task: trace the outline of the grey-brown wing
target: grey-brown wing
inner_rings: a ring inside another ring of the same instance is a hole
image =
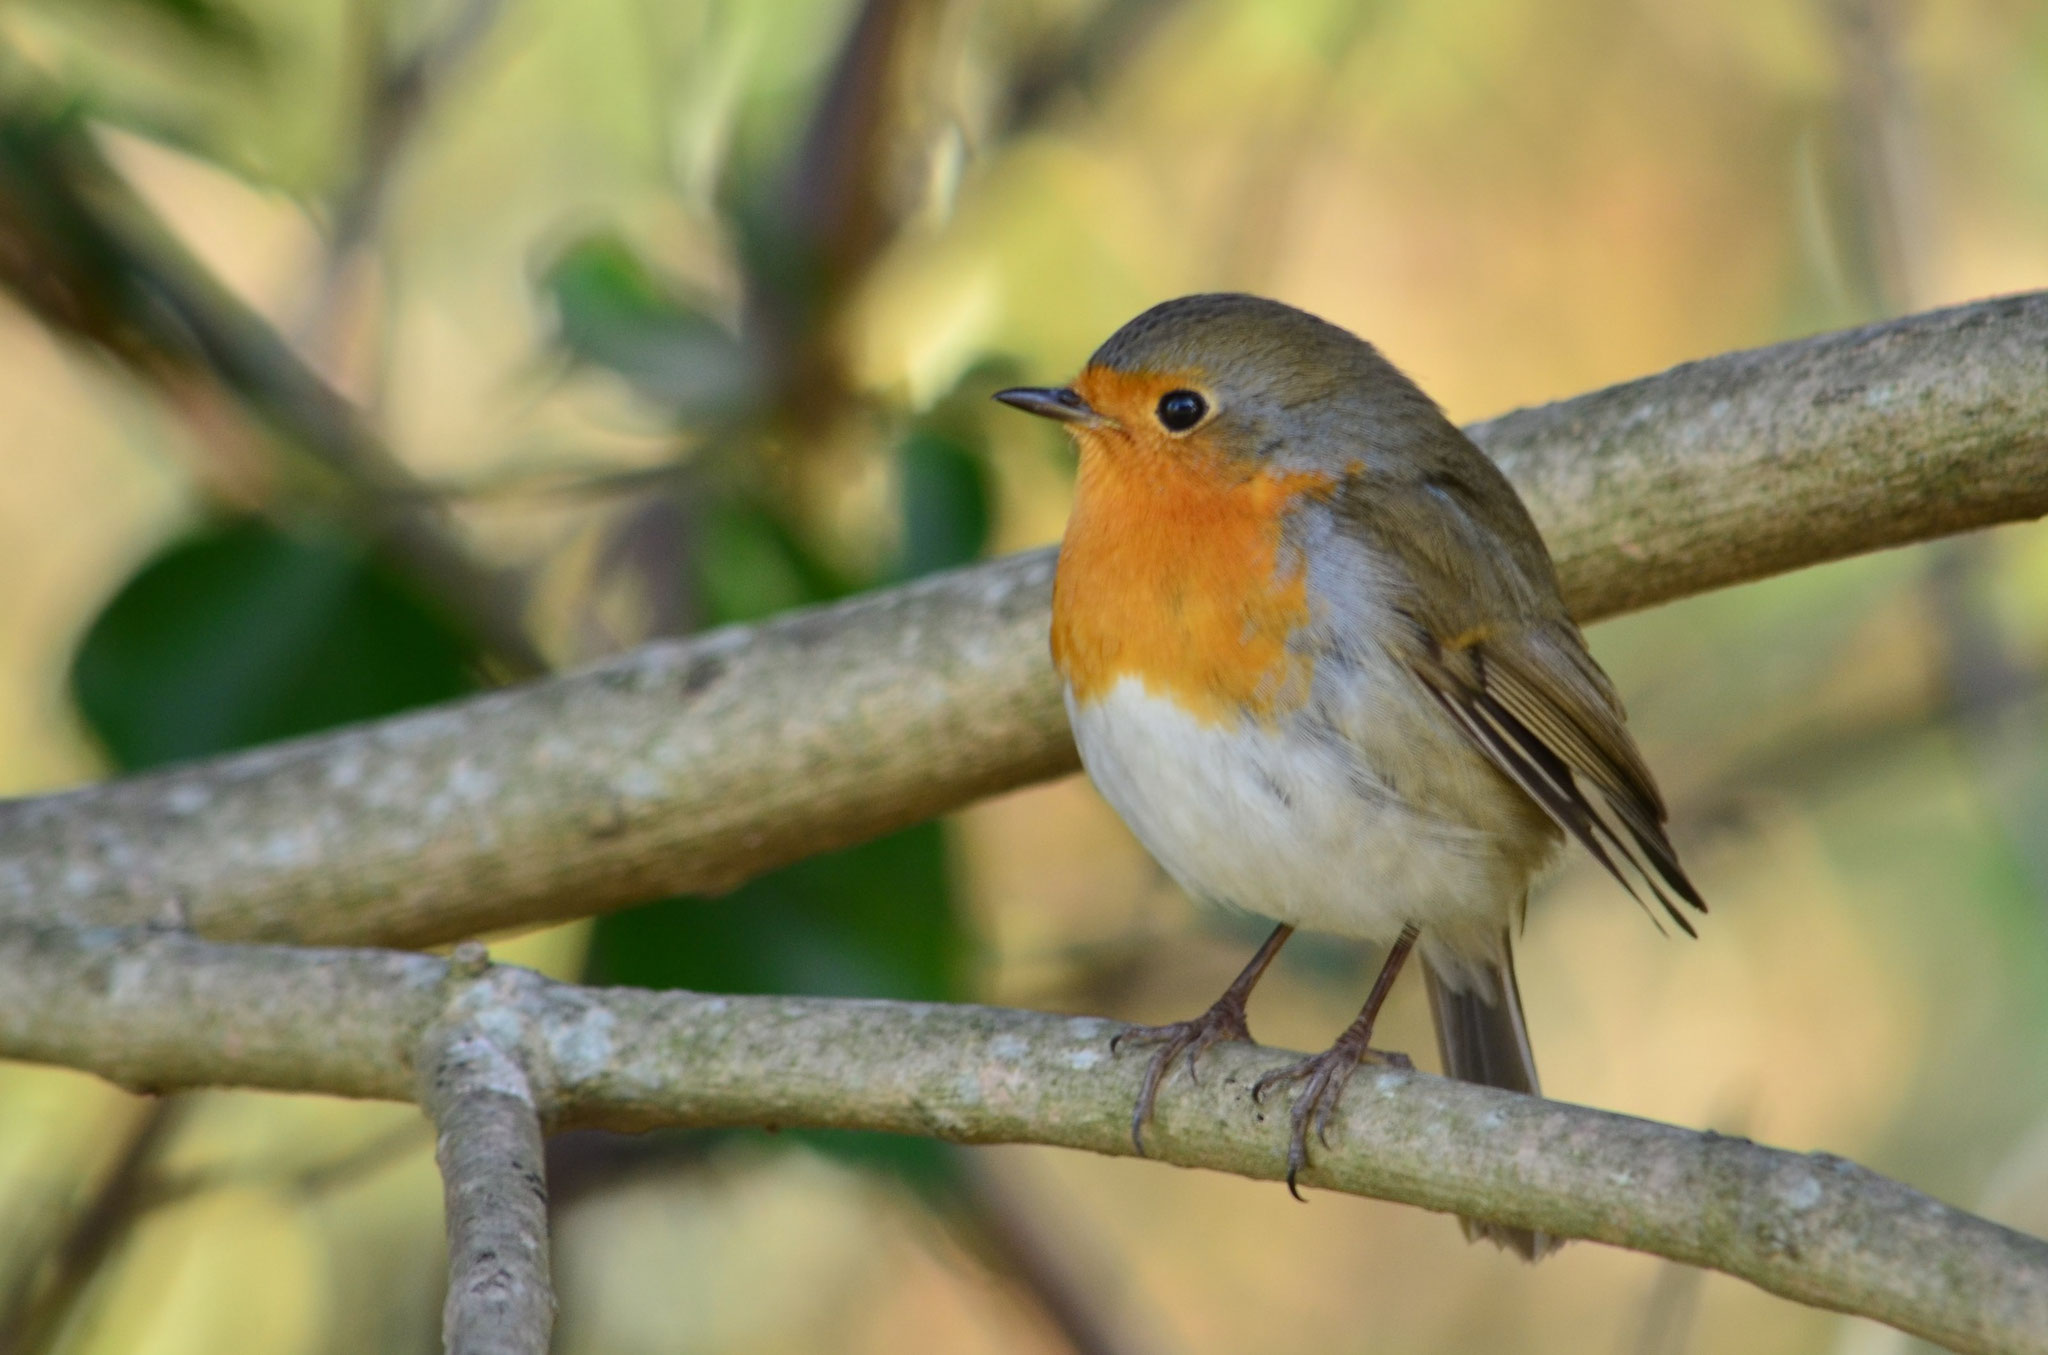
[[[1530,659],[1556,647],[1525,633],[1508,632],[1485,638],[1456,651],[1426,641],[1412,669],[1430,694],[1478,746],[1602,864],[1640,903],[1644,900],[1633,880],[1640,880],[1679,928],[1693,935],[1694,928],[1671,895],[1704,912],[1707,905],[1685,873],[1664,830],[1665,812],[1657,791],[1618,718],[1560,685],[1569,665],[1545,668]]]
[[[1622,707],[1564,607],[1547,553],[1526,512],[1503,477],[1469,444],[1413,477],[1363,477],[1339,496],[1338,509],[1350,530],[1379,548],[1406,584],[1392,601],[1405,633],[1390,637],[1391,645],[1429,694],[1473,743],[1602,864],[1640,904],[1639,880],[1681,930],[1695,930],[1672,896],[1704,912],[1707,906],[1683,870],[1664,829],[1668,811],[1626,727]]]

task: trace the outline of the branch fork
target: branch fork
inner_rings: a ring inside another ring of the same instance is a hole
[[[449,1254],[448,1288],[443,1313],[444,1347],[452,1355],[547,1355],[556,1307],[552,1289],[541,1103],[526,1072],[525,1030],[518,1003],[505,1001],[498,990],[517,984],[494,981],[484,946],[472,940],[457,947],[447,966],[447,984],[452,992],[445,1011],[418,1040],[419,1103],[437,1128],[436,1157],[443,1179]]]
[[[544,1350],[546,1249],[538,1151],[541,1126],[610,1128],[796,1126],[923,1134],[962,1143],[1037,1143],[1129,1157],[1129,1111],[1146,1062],[1109,1054],[1121,1022],[983,1007],[577,987],[504,965],[473,975],[474,950],[452,961],[402,952],[217,944],[173,933],[0,924],[0,1056],[60,1063],[157,1089],[225,1085],[424,1101],[439,1130],[452,1219],[450,1331],[474,1333],[473,1350]],[[1301,1176],[1304,1184],[1630,1248],[1720,1270],[1800,1302],[1871,1317],[1959,1350],[1987,1355],[2048,1355],[2048,1246],[1847,1162],[1395,1069],[1363,1067],[1331,1122],[1331,1144]],[[1279,1182],[1287,1171],[1285,1133],[1249,1099],[1248,1086],[1288,1056],[1272,1049],[1225,1043],[1208,1051],[1202,1082],[1171,1078],[1159,1098],[1146,1149],[1162,1161]],[[487,1345],[508,1331],[529,1344]]]

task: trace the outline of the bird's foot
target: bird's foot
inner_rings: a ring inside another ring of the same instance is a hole
[[[1113,1055],[1125,1044],[1159,1046],[1149,1065],[1131,1118],[1131,1139],[1139,1155],[1144,1156],[1143,1127],[1151,1115],[1158,1091],[1174,1060],[1185,1053],[1189,1079],[1198,1083],[1197,1063],[1200,1055],[1213,1045],[1226,1041],[1252,1042],[1243,1000],[1228,993],[1195,1019],[1162,1025],[1134,1027],[1124,1030],[1112,1039],[1110,1048]]]
[[[1289,1190],[1297,1200],[1303,1199],[1297,1184],[1298,1175],[1308,1164],[1308,1136],[1310,1128],[1327,1148],[1327,1127],[1345,1088],[1360,1065],[1368,1062],[1412,1072],[1413,1064],[1406,1054],[1373,1049],[1362,1039],[1352,1040],[1348,1031],[1328,1051],[1263,1075],[1252,1085],[1253,1102],[1261,1102],[1267,1092],[1280,1084],[1299,1081],[1305,1084],[1297,1094],[1290,1114],[1291,1130],[1286,1181]]]

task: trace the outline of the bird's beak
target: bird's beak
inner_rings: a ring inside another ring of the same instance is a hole
[[[994,394],[994,399],[1023,411],[1065,423],[1095,426],[1107,422],[1073,389],[1066,387],[1044,388],[1017,387],[1003,390]]]

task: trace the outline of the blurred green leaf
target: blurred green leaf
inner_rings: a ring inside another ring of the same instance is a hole
[[[232,5],[218,3],[214,0],[116,0],[121,4],[161,16],[196,36],[218,39],[225,38],[244,41],[253,38],[253,30],[246,17]]]
[[[460,695],[474,687],[468,649],[442,619],[353,543],[330,537],[294,537],[254,519],[207,527],[164,548],[135,574],[95,620],[74,658],[70,684],[84,717],[119,765],[132,770],[296,735]]]
[[[706,506],[701,519],[702,544],[697,556],[697,580],[701,613],[710,625],[751,622],[788,609],[835,599],[855,590],[856,584],[838,574],[804,546],[778,515],[751,499],[729,495]]]
[[[555,312],[557,342],[578,359],[616,372],[646,398],[694,421],[722,422],[744,413],[757,396],[758,377],[751,355],[733,335],[673,286],[657,276],[630,245],[613,234],[587,236],[564,249],[545,270],[540,283]]]
[[[990,479],[985,458],[961,439],[928,429],[915,430],[902,447],[900,468],[904,538],[899,573],[907,578],[964,564],[978,557],[988,543],[992,516]]]
[[[806,860],[714,900],[674,899],[609,916],[600,922],[590,951],[589,974],[593,982],[734,993],[888,997],[912,1000],[947,1000],[961,995],[966,943],[952,904],[947,844],[940,824],[927,823],[870,843]]]
[[[259,53],[260,41],[257,28],[238,6],[219,0],[96,0],[95,7],[115,14],[154,20],[166,27],[230,55],[253,56]]]

